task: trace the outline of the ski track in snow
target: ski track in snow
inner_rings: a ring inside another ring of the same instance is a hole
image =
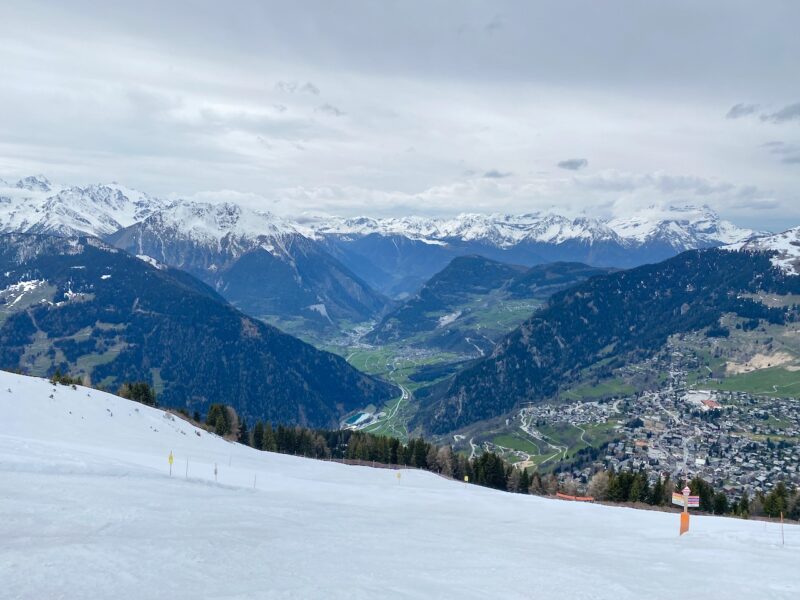
[[[120,600],[148,598],[505,598],[612,599],[671,598],[688,593],[697,598],[796,598],[800,590],[800,526],[785,526],[786,546],[781,546],[779,524],[693,516],[690,534],[679,538],[677,514],[573,503],[504,493],[451,481],[426,472],[406,470],[398,481],[393,470],[349,466],[261,452],[225,441],[160,411],[93,390],[51,385],[46,381],[0,371],[0,598],[114,598]],[[174,452],[173,477],[169,477],[168,454]]]

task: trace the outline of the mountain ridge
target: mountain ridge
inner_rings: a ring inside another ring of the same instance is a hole
[[[492,353],[449,379],[417,394],[424,402],[414,422],[433,433],[442,434],[479,421],[498,416],[524,402],[536,402],[553,397],[582,370],[600,365],[608,372],[615,364],[649,356],[672,335],[717,326],[722,315],[729,312],[748,319],[780,320],[786,318],[787,308],[771,308],[747,297],[756,292],[796,294],[800,291],[800,277],[772,263],[776,255],[773,250],[751,250],[733,252],[726,248],[688,251],[661,263],[596,277],[555,295],[548,304],[497,343]]]
[[[59,368],[64,372],[90,377],[96,384],[118,386],[127,381],[146,381],[154,385],[164,405],[204,410],[213,402],[231,403],[241,414],[280,422],[335,426],[344,413],[369,404],[386,402],[394,393],[394,387],[355,370],[342,358],[318,349],[244,314],[223,300],[213,289],[182,271],[163,267],[158,268],[96,238],[72,238],[35,234],[2,234],[0,244],[0,368],[25,369],[44,376]]]

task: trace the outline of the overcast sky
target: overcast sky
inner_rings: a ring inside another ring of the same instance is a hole
[[[0,5],[0,177],[7,180],[36,172],[65,183],[116,181],[156,194],[215,199],[232,198],[283,213],[451,215],[462,211],[525,212],[556,207],[561,212],[606,215],[652,204],[706,203],[737,223],[776,229],[800,223],[800,1],[600,2],[339,1],[81,2],[28,0]]]

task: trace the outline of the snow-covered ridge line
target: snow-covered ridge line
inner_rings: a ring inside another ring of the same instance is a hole
[[[773,265],[790,275],[800,276],[800,227],[796,227],[780,233],[756,237],[745,241],[724,246],[723,249],[734,251],[765,252],[775,252],[771,260]]]
[[[708,206],[648,207],[630,215],[608,219],[581,216],[576,218],[551,213],[505,214],[484,214],[466,213],[450,218],[433,218],[416,216],[377,218],[366,216],[353,218],[333,217],[316,218],[302,224],[264,211],[253,210],[230,202],[219,203],[161,199],[117,184],[95,184],[84,187],[56,185],[41,175],[21,179],[14,184],[0,184],[0,232],[53,233],[59,235],[87,234],[105,237],[137,224],[144,224],[154,230],[180,233],[181,237],[204,244],[219,244],[224,237],[242,240],[268,239],[267,246],[281,246],[280,238],[299,235],[319,239],[329,236],[349,238],[371,235],[400,236],[432,244],[446,244],[454,241],[482,243],[506,249],[522,243],[560,244],[574,242],[589,245],[607,243],[634,249],[647,244],[667,245],[677,251],[740,242],[757,235],[753,230],[742,228],[722,219]]]
[[[481,241],[500,247],[510,247],[523,242],[554,244],[576,241],[591,244],[610,242],[633,248],[649,243],[667,244],[678,250],[732,243],[745,240],[757,235],[755,231],[739,227],[723,219],[707,206],[672,206],[664,208],[649,207],[627,217],[610,219],[583,217],[572,218],[552,213],[535,213],[518,215],[500,214],[463,214],[450,219],[417,217],[389,218],[360,217],[356,218],[326,218],[310,224],[311,229],[318,235],[363,236],[372,234],[389,235],[400,235],[424,241]]]

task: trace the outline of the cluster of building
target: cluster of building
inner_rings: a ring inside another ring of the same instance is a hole
[[[611,441],[590,461],[580,461],[570,473],[578,480],[586,481],[599,466],[618,470],[643,468],[653,478],[669,474],[674,480],[698,476],[732,496],[769,491],[779,480],[800,487],[800,398],[697,389],[698,385],[687,386],[685,371],[678,360],[672,362],[668,380],[658,390],[601,402],[580,402],[568,405],[535,405],[523,408],[519,415],[522,428],[536,437],[541,436],[557,449],[559,442],[543,436],[537,427],[566,422],[583,431],[587,425],[612,422]]]

